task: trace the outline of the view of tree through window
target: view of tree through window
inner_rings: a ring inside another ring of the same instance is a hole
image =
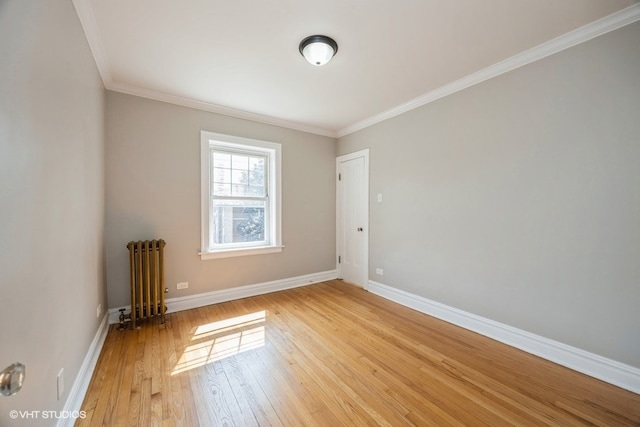
[[[267,196],[266,167],[267,161],[266,156],[258,154],[248,154],[220,151],[212,151],[212,171],[211,175],[213,225],[212,236],[214,244],[227,244],[245,242],[259,242],[265,240],[265,215],[268,201]]]

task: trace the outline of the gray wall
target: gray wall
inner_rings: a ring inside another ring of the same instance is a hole
[[[56,420],[10,420],[8,410],[61,410],[99,326],[96,309],[99,304],[106,310],[103,238],[104,214],[104,90],[82,29],[71,1],[31,0],[2,0],[0,6],[0,161],[0,370],[14,361],[22,361],[27,367],[25,385],[20,393],[10,398],[0,396],[0,425],[53,425]],[[65,372],[66,390],[61,400],[56,399],[56,375],[62,367]]]
[[[371,151],[370,279],[640,368],[640,106],[640,23],[636,23],[338,140],[338,155],[369,147]],[[376,193],[384,194],[383,204],[376,203]],[[384,276],[376,276],[375,268],[384,268]]]
[[[201,111],[114,92],[107,91],[106,140],[106,240],[108,299],[110,308],[129,305],[129,270],[127,244],[130,240],[161,238],[167,240],[165,274],[169,298],[178,297],[321,272],[335,269],[335,143],[334,139]],[[202,261],[197,254],[200,248],[200,130],[282,143],[282,228],[282,236],[285,247],[281,253]],[[176,283],[189,281],[189,289],[176,291]]]

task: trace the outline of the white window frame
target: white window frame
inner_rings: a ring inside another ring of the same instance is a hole
[[[201,250],[199,254],[202,260],[261,254],[281,252],[283,248],[281,238],[281,144],[222,134],[205,131],[201,131]],[[211,214],[211,189],[210,166],[211,153],[213,149],[242,153],[251,152],[257,152],[267,157],[267,181],[269,202],[268,211],[264,214],[268,222],[265,226],[265,234],[266,242],[258,242],[259,244],[244,243],[232,246],[220,245],[217,249],[210,240]]]

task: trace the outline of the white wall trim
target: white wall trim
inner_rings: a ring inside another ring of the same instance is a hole
[[[166,300],[167,309],[167,313],[171,313],[243,298],[309,285],[335,279],[337,278],[337,270],[324,271],[326,272],[315,273],[284,279],[226,289],[219,290],[182,297],[170,298]],[[124,308],[128,314],[131,305],[114,308],[109,309],[109,323],[114,324],[119,322],[118,318],[120,309]]]
[[[370,280],[368,291],[392,301],[413,309],[496,340],[529,353],[601,380],[638,394],[640,394],[640,369],[537,335],[470,313]]]
[[[83,29],[99,73],[106,88],[112,81],[112,74],[103,43],[99,33],[95,17],[94,12],[89,0],[73,0],[73,4]]]
[[[180,96],[117,82],[110,81],[104,82],[106,89],[162,102],[214,113],[251,121],[300,131],[313,134],[335,138],[337,133],[333,130],[315,127],[304,124],[241,110],[230,108],[199,100]]]
[[[226,107],[207,102],[113,81],[112,74],[108,60],[98,29],[90,0],[72,0],[106,89],[145,98],[224,115],[334,138],[339,138],[419,107],[505,73],[627,25],[640,19],[640,4],[635,4],[528,50],[413,99],[407,102],[348,126],[337,131],[329,129],[315,127],[272,117]]]
[[[624,9],[527,50],[453,82],[445,85],[402,104],[353,124],[337,131],[337,137],[339,138],[435,101],[480,83],[531,63],[627,25],[640,20],[640,4],[635,4]]]
[[[276,126],[334,138],[336,137],[336,131],[280,119],[273,117],[222,106],[192,98],[185,97],[128,84],[121,83],[113,80],[113,75],[99,30],[90,0],[72,0],[76,11],[105,88],[113,91],[199,110]]]
[[[91,380],[108,332],[108,321],[109,315],[105,313],[92,342],[85,357],[62,410],[70,413],[80,411]],[[65,418],[58,418],[57,427],[71,427],[75,424],[75,419],[71,417]]]

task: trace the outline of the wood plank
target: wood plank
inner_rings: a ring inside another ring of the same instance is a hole
[[[75,421],[77,426],[119,425],[198,426],[232,425],[315,426],[338,425],[565,425],[640,426],[640,396],[391,302],[341,281],[332,281],[166,315],[164,326],[156,318],[141,323],[141,329],[119,331],[115,325],[111,326],[83,404],[88,417]]]

